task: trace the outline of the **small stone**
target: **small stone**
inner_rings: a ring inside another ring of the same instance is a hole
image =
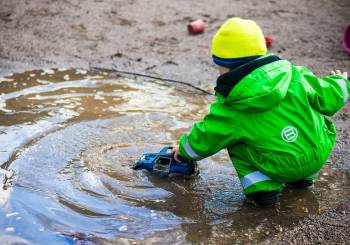
[[[85,79],[90,80],[101,79],[104,77],[102,76],[97,75],[93,76],[90,76],[88,75],[84,77]]]
[[[104,100],[104,97],[99,95],[100,94],[96,94],[94,97],[95,100]]]
[[[11,82],[14,80],[9,78],[0,77],[0,83],[3,82]]]
[[[275,228],[277,231],[282,232],[283,230],[282,226],[280,225],[276,225]]]
[[[77,69],[75,73],[78,74],[82,74],[84,75],[88,72],[85,70],[81,69]]]
[[[55,73],[54,70],[50,69],[44,69],[44,73],[47,74],[54,74]]]
[[[51,82],[45,80],[37,79],[37,81],[38,83],[46,85],[46,84],[50,84]]]

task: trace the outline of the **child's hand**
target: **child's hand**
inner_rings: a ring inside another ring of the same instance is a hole
[[[174,159],[178,162],[180,162],[179,157],[179,148],[178,147],[174,147],[171,152],[174,156]]]
[[[348,73],[347,72],[343,72],[339,70],[335,70],[337,71],[330,71],[330,75],[335,75],[336,74],[344,76],[346,78],[348,78]]]

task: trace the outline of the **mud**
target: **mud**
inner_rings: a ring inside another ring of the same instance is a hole
[[[0,65],[2,73],[56,67],[81,67],[88,68],[91,64],[109,68],[114,64],[119,68],[125,70],[160,74],[169,77],[201,84],[204,86],[215,82],[216,73],[210,57],[210,40],[217,29],[228,17],[239,16],[255,19],[262,27],[266,34],[274,39],[271,51],[300,65],[305,65],[313,69],[316,73],[323,74],[333,68],[349,68],[349,57],[341,47],[342,34],[349,19],[348,12],[350,5],[349,1],[343,0],[328,1],[322,0],[275,1],[241,0],[231,1],[225,0],[214,3],[207,1],[156,1],[94,0],[81,2],[76,0],[68,1],[47,0],[43,1],[0,1]],[[190,21],[201,18],[208,24],[205,32],[200,35],[187,35],[187,25]]]
[[[171,97],[173,85],[151,83],[145,85],[143,80],[110,77],[102,73],[88,73],[84,70],[50,70],[55,67],[81,67],[86,69],[95,66],[133,71],[183,80],[211,91],[217,74],[210,58],[210,39],[217,28],[226,18],[237,15],[255,19],[274,40],[271,51],[297,64],[307,66],[320,75],[324,75],[329,69],[350,69],[349,55],[341,48],[342,33],[349,20],[348,13],[350,2],[345,0],[327,1],[231,1],[225,0],[213,4],[209,1],[84,1],[0,1],[0,62],[1,88],[0,92],[1,144],[0,158],[3,169],[0,174],[5,186],[0,201],[11,204],[2,210],[1,240],[21,243],[40,242],[44,239],[59,243],[67,243],[87,241],[98,243],[162,243],[227,244],[238,243],[347,244],[349,240],[349,195],[350,143],[349,139],[350,109],[348,105],[333,118],[337,125],[338,140],[327,167],[311,192],[292,192],[288,190],[283,193],[280,207],[275,210],[256,210],[244,204],[234,172],[224,156],[216,156],[203,163],[201,178],[193,182],[176,180],[170,186],[143,173],[130,173],[126,165],[115,168],[113,162],[118,161],[130,163],[140,150],[155,150],[159,146],[175,142],[178,136],[190,127],[192,122],[205,114],[209,99],[187,88],[175,88],[181,94]],[[202,17],[209,27],[201,35],[188,35],[186,27],[189,21]],[[172,99],[153,104],[148,100],[133,100],[131,95],[149,92],[148,96],[157,98],[159,90],[166,91]],[[133,115],[144,111],[151,116],[150,122],[166,121],[165,125],[160,123],[143,125],[132,140],[124,133],[141,126],[136,122],[145,121],[142,116]],[[105,193],[119,201],[99,209],[96,200],[100,205]],[[144,140],[160,128],[164,134],[151,141]],[[184,113],[183,98],[195,107]],[[122,214],[135,206],[141,208],[130,216]],[[125,210],[113,210],[121,202],[126,202]],[[153,210],[163,221],[153,223]],[[95,185],[107,192],[94,193]],[[142,142],[135,149],[130,142]],[[30,72],[6,76],[10,73],[26,71]],[[91,139],[93,133],[99,134],[96,141]],[[126,186],[130,178],[135,186]],[[82,137],[76,134],[79,130],[86,134]],[[48,155],[53,156],[50,162],[45,161]],[[62,181],[50,183],[50,178]],[[23,203],[23,197],[27,197],[28,203]],[[63,190],[65,185],[71,193]],[[136,187],[144,191],[133,191]],[[51,211],[43,212],[49,206]],[[112,125],[124,125],[119,128]],[[64,157],[56,153],[63,152]]]

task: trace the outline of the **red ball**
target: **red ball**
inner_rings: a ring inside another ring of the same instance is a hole
[[[190,34],[196,34],[204,32],[206,26],[203,20],[199,19],[199,20],[194,21],[189,24],[188,25],[187,27]]]
[[[265,36],[265,40],[267,48],[268,48],[272,45],[273,41],[273,39],[271,37],[267,36]]]

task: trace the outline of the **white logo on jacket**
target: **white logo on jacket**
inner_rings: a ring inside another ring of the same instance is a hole
[[[298,132],[296,128],[291,126],[288,126],[284,128],[283,129],[281,133],[281,136],[284,141],[289,142],[293,142],[297,139],[298,135]]]

